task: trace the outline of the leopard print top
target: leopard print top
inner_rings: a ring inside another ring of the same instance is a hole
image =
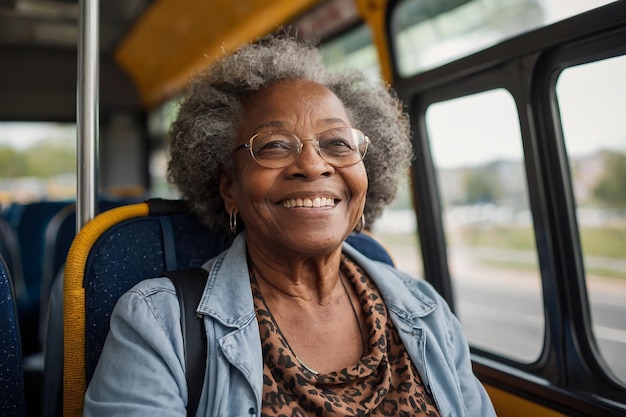
[[[426,390],[397,332],[388,315],[383,301],[375,285],[354,262],[344,257],[341,263],[341,270],[356,289],[366,316],[369,339],[366,351],[360,361],[353,366],[325,374],[318,374],[301,364],[292,350],[266,305],[253,274],[251,280],[255,310],[259,323],[264,361],[264,381],[262,401],[262,416],[298,417],[313,416],[408,416],[441,417],[434,402]]]

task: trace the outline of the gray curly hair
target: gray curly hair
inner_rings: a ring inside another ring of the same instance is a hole
[[[346,71],[331,73],[325,69],[315,46],[287,36],[273,34],[220,59],[191,81],[183,97],[178,115],[172,126],[168,174],[168,181],[176,186],[193,211],[210,227],[227,231],[229,227],[229,215],[225,210],[219,189],[220,175],[224,172],[233,172],[232,151],[243,117],[243,109],[248,98],[254,93],[276,82],[287,80],[309,80],[323,85],[334,93],[343,103],[354,127],[364,132],[371,140],[364,162],[369,182],[364,212],[366,228],[381,215],[383,208],[395,198],[399,178],[408,169],[412,156],[409,122],[400,102],[393,92],[381,83],[373,82],[360,72]]]

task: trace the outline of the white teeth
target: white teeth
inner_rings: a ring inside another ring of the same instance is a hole
[[[334,199],[330,198],[322,197],[316,197],[312,199],[308,198],[301,198],[285,200],[283,201],[283,205],[285,208],[306,207],[316,207],[314,208],[323,207],[334,207]]]

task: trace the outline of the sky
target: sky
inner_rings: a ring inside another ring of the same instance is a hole
[[[27,149],[40,141],[55,138],[63,138],[69,142],[75,140],[75,125],[67,124],[62,125],[54,123],[26,123],[12,122],[10,123],[0,123],[0,145],[7,145],[13,148],[21,150]]]

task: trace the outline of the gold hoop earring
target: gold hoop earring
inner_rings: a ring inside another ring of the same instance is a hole
[[[354,230],[358,233],[361,233],[363,230],[365,226],[365,217],[363,213],[362,215]]]
[[[237,209],[233,208],[230,213],[229,224],[230,231],[232,234],[236,234],[237,230]]]

